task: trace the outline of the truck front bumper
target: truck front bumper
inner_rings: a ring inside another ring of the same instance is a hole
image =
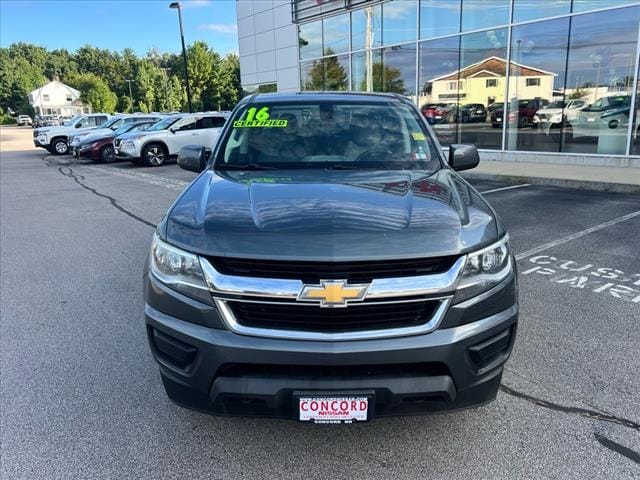
[[[243,415],[294,418],[297,413],[294,400],[296,392],[373,392],[375,416],[437,412],[467,408],[487,403],[495,398],[501,379],[504,364],[511,353],[516,333],[518,314],[515,280],[512,276],[479,301],[469,301],[450,307],[439,329],[428,334],[384,339],[332,342],[277,339],[240,335],[227,330],[215,307],[191,299],[166,287],[150,275],[145,275],[145,315],[148,337],[152,352],[159,365],[164,387],[169,397],[182,406],[216,414]]]

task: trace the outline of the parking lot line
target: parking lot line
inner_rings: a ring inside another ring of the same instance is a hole
[[[527,183],[526,183],[524,184],[516,185],[498,188],[486,191],[480,192],[482,194],[496,193],[497,192],[526,187],[532,185]]]
[[[582,237],[589,234],[609,227],[635,217],[640,216],[640,210],[634,212],[600,224],[581,231],[544,244],[516,255],[516,259],[519,260],[523,259],[540,252],[568,242]]]

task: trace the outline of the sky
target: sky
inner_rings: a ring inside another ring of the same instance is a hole
[[[143,56],[149,49],[155,48],[161,52],[177,53],[181,51],[177,10],[172,10],[168,6],[172,1],[141,0],[0,0],[0,47],[6,47],[19,41],[41,45],[51,50],[63,48],[73,51],[86,44],[101,48],[120,51],[128,47]],[[230,52],[238,53],[235,0],[181,0],[185,39],[187,46],[198,39],[204,41],[217,52],[223,55]]]

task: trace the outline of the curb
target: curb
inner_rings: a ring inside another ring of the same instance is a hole
[[[516,184],[521,184],[525,183],[541,185],[555,186],[587,190],[621,193],[640,193],[640,184],[626,184],[574,179],[552,178],[534,176],[484,173],[465,172],[460,175],[466,179],[486,180],[503,181]]]

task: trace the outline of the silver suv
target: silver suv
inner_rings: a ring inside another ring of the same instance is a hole
[[[209,149],[216,141],[229,115],[228,113],[212,112],[203,113],[181,114],[168,117],[154,125],[144,132],[139,132],[116,139],[114,145],[117,158],[126,159],[138,164],[144,163],[149,166],[159,166],[164,164],[169,158],[177,156],[181,148],[187,145],[200,145]]]

